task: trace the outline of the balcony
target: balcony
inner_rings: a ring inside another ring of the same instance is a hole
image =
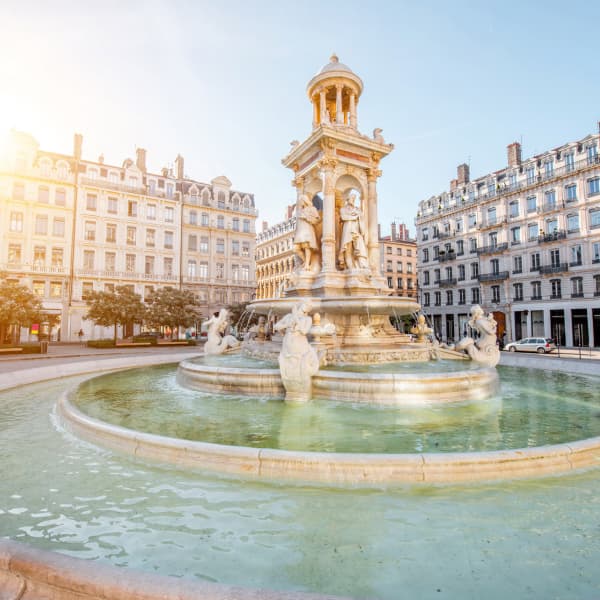
[[[454,236],[455,235],[451,232],[439,232],[438,237],[441,240],[450,238]]]
[[[564,239],[567,237],[566,231],[561,230],[551,233],[538,235],[538,244],[552,242]]]
[[[145,193],[144,186],[140,184],[134,186],[123,183],[114,182],[103,179],[85,177],[81,177],[80,182],[81,184],[116,191],[140,194]]]
[[[561,263],[556,265],[550,265],[540,266],[539,270],[540,274],[546,275],[560,273],[569,271],[569,267],[568,263]]]
[[[478,277],[479,282],[484,282],[499,281],[504,280],[509,278],[509,271],[500,271],[496,272],[484,274],[480,274]]]
[[[578,261],[573,261],[569,262],[569,267],[575,267],[582,266],[583,264],[582,260],[576,260]]]
[[[448,252],[444,252],[440,251],[439,256],[439,262],[447,262],[456,258],[455,252],[453,250]]]
[[[64,275],[69,273],[64,266],[48,266],[41,264],[17,263],[7,263],[1,264],[0,262],[0,271],[6,271],[12,273],[18,272],[21,273],[30,273],[54,275]]]
[[[438,283],[440,287],[447,287],[454,286],[458,283],[456,278],[449,278],[447,279],[440,279]]]
[[[498,244],[494,244],[477,248],[477,254],[479,255],[488,254],[492,254],[502,252],[508,249],[508,242]]]
[[[571,293],[571,298],[582,298],[584,297],[584,293],[582,292]]]

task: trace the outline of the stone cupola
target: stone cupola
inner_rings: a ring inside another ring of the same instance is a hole
[[[329,63],[322,68],[309,82],[307,86],[307,94],[313,106],[313,130],[322,125],[343,126],[357,129],[357,104],[363,89],[363,82],[349,67],[339,61],[337,55],[333,54]]]

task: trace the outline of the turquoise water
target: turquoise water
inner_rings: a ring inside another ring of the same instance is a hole
[[[287,404],[278,400],[264,400],[243,396],[210,394],[184,388],[177,383],[174,366],[166,366],[125,371],[99,376],[80,385],[75,402],[86,414],[110,423],[146,432],[183,439],[252,447],[332,452],[403,453],[501,450],[561,443],[600,435],[600,390],[596,379],[541,371],[533,373],[523,369],[501,368],[501,388],[499,396],[486,400],[457,404],[420,407],[388,407],[320,401],[303,404]]]
[[[254,587],[319,592],[382,600],[460,598],[493,600],[511,598],[600,598],[600,471],[530,481],[454,486],[406,486],[388,490],[339,489],[261,484],[155,467],[95,447],[57,429],[52,414],[54,402],[69,381],[45,383],[0,394],[0,535],[79,557],[170,575]],[[546,373],[519,372],[522,381],[544,380]],[[564,390],[577,397],[575,384],[564,381]]]

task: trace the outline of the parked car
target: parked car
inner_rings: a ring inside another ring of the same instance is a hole
[[[536,352],[540,354],[543,354],[551,352],[556,349],[556,345],[551,338],[542,338],[532,337],[530,338],[526,338],[506,344],[505,350],[513,352],[519,351],[526,352]]]

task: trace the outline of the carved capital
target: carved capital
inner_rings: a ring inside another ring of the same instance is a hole
[[[301,176],[297,177],[292,180],[292,185],[300,190],[302,190],[304,186],[305,178]]]
[[[369,182],[369,183],[374,182],[382,175],[382,171],[376,168],[369,168],[367,171],[367,178]]]
[[[375,167],[377,167],[382,157],[381,153],[376,152],[372,152],[371,155],[372,162],[373,162]]]
[[[323,151],[326,152],[329,150],[334,150],[336,146],[335,141],[330,138],[324,138],[320,140],[320,146]]]
[[[333,171],[336,167],[338,163],[338,160],[334,158],[329,156],[324,156],[319,162],[319,166],[326,171]]]

